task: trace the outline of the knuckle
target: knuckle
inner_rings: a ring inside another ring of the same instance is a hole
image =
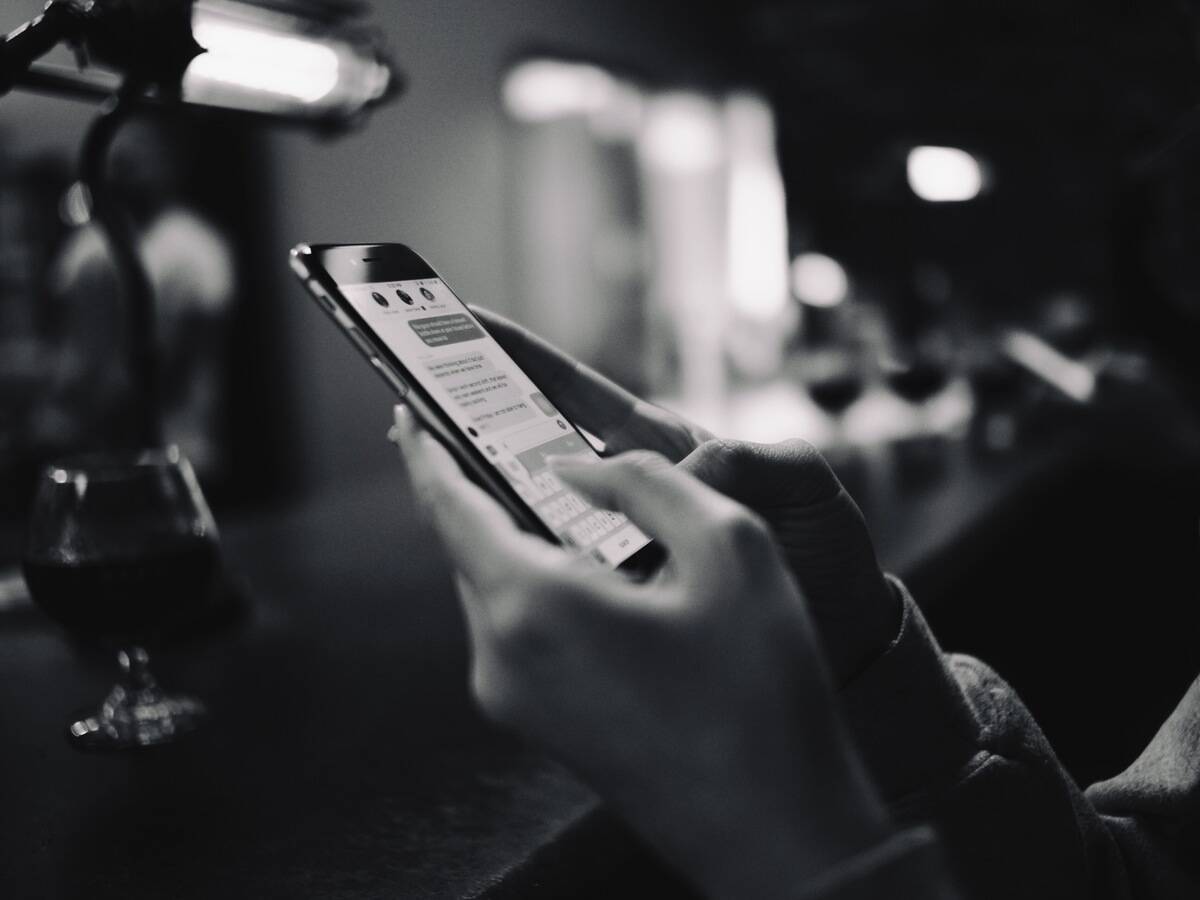
[[[410,477],[411,488],[419,505],[431,512],[435,511],[447,505],[452,499],[450,492],[443,482],[424,472],[413,472]]]
[[[697,453],[699,462],[705,466],[714,466],[722,469],[736,466],[746,457],[747,445],[741,442],[729,439],[715,438],[706,441],[699,447]]]
[[[498,655],[504,658],[516,658],[531,662],[552,652],[556,645],[553,634],[562,627],[561,620],[573,607],[574,592],[564,579],[546,571],[540,577],[527,579],[509,586],[494,598],[491,613],[491,623]]]
[[[471,672],[471,692],[477,706],[490,721],[505,725],[515,725],[520,718],[517,700],[517,695],[503,671],[496,666],[477,661],[473,666]]]
[[[793,438],[780,443],[779,446],[787,451],[788,455],[801,465],[814,465],[823,468],[827,468],[824,458],[818,449],[808,441],[798,438]]]
[[[503,654],[522,649],[535,643],[541,624],[537,610],[545,605],[538,602],[539,591],[531,589],[509,589],[495,598],[491,610],[491,624],[498,651]]]
[[[777,445],[782,455],[809,485],[814,496],[837,494],[841,487],[840,482],[822,453],[810,443],[801,439],[791,439]]]
[[[769,527],[762,518],[744,507],[736,507],[721,516],[715,532],[722,548],[737,557],[758,561],[770,552],[772,543]]]

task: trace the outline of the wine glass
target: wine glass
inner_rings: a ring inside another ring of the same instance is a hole
[[[814,348],[807,351],[804,367],[804,380],[805,386],[814,404],[829,416],[834,439],[834,447],[843,451],[848,443],[844,418],[846,412],[863,393],[865,376],[858,355],[848,348],[837,346]]]
[[[197,612],[207,601],[219,559],[216,527],[189,462],[174,448],[137,453],[83,456],[45,467],[36,488],[23,567],[32,598],[52,617],[78,636],[116,644],[122,676],[95,712],[69,725],[69,737],[77,746],[88,749],[121,749],[166,743],[196,728],[206,715],[204,704],[192,697],[165,693],[149,672],[146,645]]]
[[[908,430],[892,442],[897,480],[902,483],[922,484],[942,473],[948,448],[948,439],[943,426],[939,425],[934,399],[947,387],[953,374],[954,352],[950,334],[942,328],[931,326],[919,332],[894,339],[879,365],[885,382],[896,396],[905,401],[909,408]]]
[[[1019,431],[1018,412],[1022,403],[1023,383],[1022,373],[1013,361],[1002,353],[995,338],[990,335],[980,335],[967,345],[964,363],[965,372],[973,393],[975,409],[971,424],[970,438],[975,449],[991,453],[1004,452],[1014,447]]]

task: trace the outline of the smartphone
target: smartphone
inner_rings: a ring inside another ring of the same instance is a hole
[[[445,445],[470,477],[491,493],[524,528],[589,557],[603,565],[642,579],[658,568],[664,556],[662,549],[621,513],[597,508],[563,484],[547,466],[548,457],[557,456],[597,459],[599,455],[580,430],[557,409],[424,259],[401,244],[315,245],[300,244],[290,252],[290,265],[312,296],[392,390],[408,404],[419,421]]]

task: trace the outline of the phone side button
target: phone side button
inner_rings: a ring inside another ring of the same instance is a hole
[[[393,372],[377,357],[372,357],[370,362],[384,378],[396,391],[401,398],[406,397],[410,389],[406,382]]]
[[[364,354],[374,362],[376,357],[375,350],[362,334],[356,327],[350,326],[347,331],[351,339]]]
[[[313,294],[318,300],[323,305],[332,313],[336,313],[337,309],[336,305],[332,299],[324,289],[314,279],[309,279],[308,283]]]

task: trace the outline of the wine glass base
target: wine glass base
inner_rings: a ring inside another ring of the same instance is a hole
[[[87,750],[117,750],[160,745],[171,742],[195,730],[207,716],[207,709],[199,699],[185,695],[167,694],[156,686],[133,689],[121,684],[114,687],[95,714],[76,721],[69,727],[68,738],[75,747]]]

